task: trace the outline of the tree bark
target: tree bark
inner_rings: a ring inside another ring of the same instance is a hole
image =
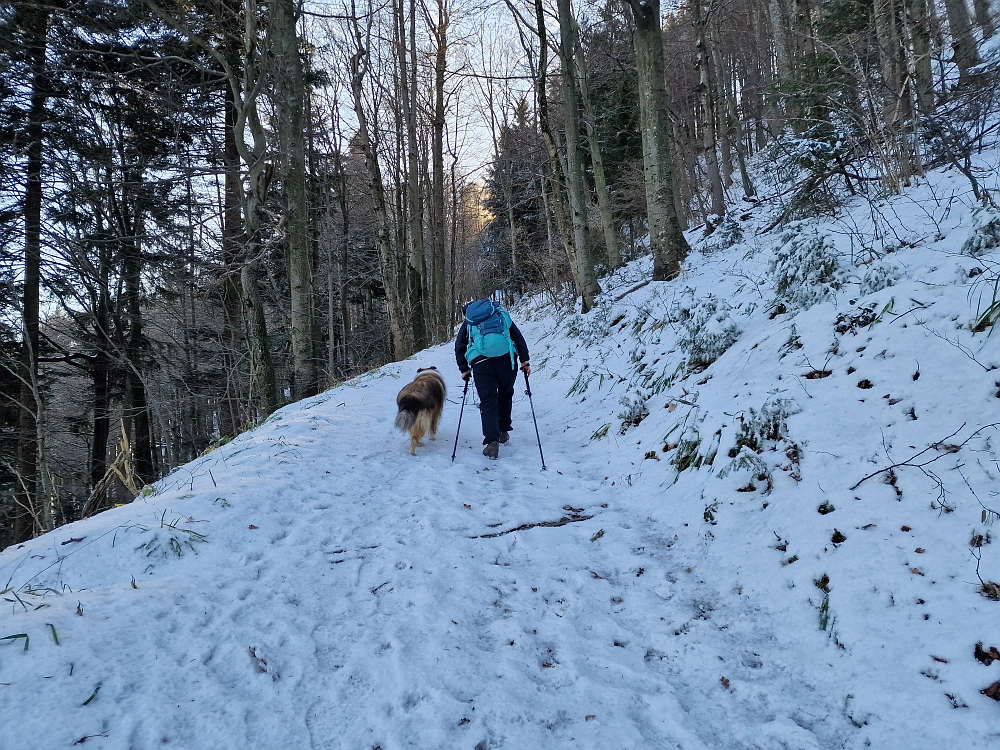
[[[437,10],[437,21],[430,26],[435,42],[434,64],[433,115],[431,126],[431,183],[430,220],[432,248],[431,257],[431,296],[436,340],[443,340],[449,337],[449,314],[451,305],[445,287],[446,239],[444,141],[446,110],[445,89],[449,43],[448,33],[451,21],[448,0],[436,0]]]
[[[565,111],[564,119],[566,150],[566,175],[572,226],[578,265],[578,292],[582,298],[582,312],[586,313],[593,307],[596,296],[600,292],[590,254],[589,231],[582,159],[580,151],[579,101],[577,93],[574,67],[575,36],[570,0],[557,0],[561,41],[559,47],[561,59],[562,77]]]
[[[973,33],[967,6],[964,0],[944,0],[945,8],[952,39],[952,45],[954,61],[959,69],[959,78],[960,84],[968,79],[972,68],[980,64],[981,60]]]
[[[398,361],[412,353],[402,326],[400,301],[398,293],[399,274],[392,245],[390,225],[381,170],[372,142],[368,118],[364,103],[364,79],[368,72],[368,50],[357,20],[355,4],[352,0],[351,8],[355,51],[349,61],[353,106],[358,123],[357,142],[364,156],[377,224],[377,239],[394,356]]]
[[[419,351],[428,345],[428,307],[425,292],[424,208],[420,180],[420,146],[417,130],[416,25],[415,0],[409,0],[409,44],[407,44],[406,19],[404,0],[398,0],[395,6],[397,25],[397,48],[401,93],[400,102],[405,128],[407,163],[405,188],[407,206],[409,251],[405,270],[408,305],[414,348]]]
[[[627,0],[630,10],[638,77],[640,114],[647,213],[654,264],[653,279],[668,280],[679,276],[681,262],[686,256],[689,248],[681,230],[674,201],[673,168],[669,134],[672,127],[667,114],[662,34],[659,1]]]
[[[133,429],[133,438],[131,442],[134,472],[138,489],[154,480],[155,468],[153,463],[151,425],[144,379],[144,341],[141,302],[141,283],[142,263],[137,216],[133,218],[128,233],[122,240],[123,264],[122,272],[125,284],[125,297],[124,304],[128,328],[125,353],[128,365],[126,377],[126,387],[128,402],[127,416]],[[133,175],[130,181],[138,185],[142,179],[140,175]]]
[[[715,95],[712,78],[712,60],[707,31],[708,20],[702,7],[702,0],[695,0],[691,5],[694,17],[696,41],[696,64],[699,76],[697,88],[702,107],[702,144],[707,170],[712,214],[721,218],[725,213],[724,190],[717,151]]]
[[[931,57],[931,38],[928,11],[928,0],[906,0],[910,19],[910,33],[912,41],[912,49],[917,106],[920,113],[925,115],[930,114],[934,111],[935,103]]]
[[[41,277],[41,214],[43,194],[42,180],[44,125],[48,85],[46,65],[47,38],[50,10],[45,4],[25,10],[25,36],[32,79],[28,120],[26,130],[26,183],[23,210],[25,238],[24,267],[24,281],[22,297],[22,343],[20,357],[19,437],[18,442],[17,473],[20,485],[16,494],[12,541],[16,543],[30,539],[37,529],[40,516],[38,489],[38,429],[41,407],[41,394],[38,376],[40,291]]]
[[[978,24],[982,30],[984,39],[990,39],[995,33],[995,27],[993,19],[989,0],[973,0],[974,13]]]
[[[91,376],[93,388],[93,431],[90,461],[90,491],[95,492],[107,471],[107,448],[110,435],[110,383],[112,343],[110,335],[111,315],[110,275],[111,269],[111,249],[107,242],[99,239],[96,247],[98,258],[98,286],[94,303],[95,352],[91,367]],[[105,497],[103,492],[92,499],[97,509],[102,508]]]
[[[613,207],[608,188],[603,157],[596,125],[596,117],[591,100],[588,75],[585,58],[579,46],[578,27],[574,24],[577,45],[574,57],[583,110],[594,177],[596,197],[600,214],[609,268],[613,270],[623,265],[618,242],[618,234],[615,228]]]
[[[285,199],[285,222],[291,303],[290,316],[290,333],[293,362],[292,398],[296,400],[316,394],[318,387],[313,350],[313,290],[308,201],[305,164],[305,84],[297,32],[298,9],[295,0],[274,0],[271,6],[271,25],[278,83],[277,102],[282,130],[281,178]]]
[[[552,207],[558,232],[567,255],[575,287],[576,294],[580,294],[581,284],[575,239],[566,202],[564,174],[558,148],[549,118],[546,86],[547,82],[547,67],[548,41],[542,0],[535,0],[536,31],[539,37],[539,59],[537,72],[536,93],[539,125],[549,157],[550,174],[549,178],[553,203]]]

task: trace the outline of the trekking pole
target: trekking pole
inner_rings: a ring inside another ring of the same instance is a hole
[[[451,459],[454,463],[457,451],[457,447],[462,419],[462,415],[464,411],[464,406],[469,386],[469,380],[466,380],[463,392],[463,396],[460,410],[460,414],[458,424],[453,452]]]
[[[525,373],[526,393],[529,399],[529,403],[531,406],[531,410],[536,433],[540,455],[542,463],[542,470],[546,470],[542,449],[540,441],[540,437],[532,399],[529,380],[527,373]]]

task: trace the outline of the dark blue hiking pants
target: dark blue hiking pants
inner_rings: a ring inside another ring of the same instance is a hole
[[[484,445],[499,440],[500,431],[508,431],[512,429],[511,420],[512,404],[517,371],[511,364],[511,356],[506,355],[486,359],[472,365],[476,389],[479,395]]]

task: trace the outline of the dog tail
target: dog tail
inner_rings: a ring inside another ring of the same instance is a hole
[[[408,432],[415,421],[419,407],[414,404],[409,404],[405,401],[401,404],[395,421],[395,427],[402,432]]]

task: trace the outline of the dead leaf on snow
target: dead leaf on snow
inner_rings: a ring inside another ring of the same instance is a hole
[[[1000,651],[994,646],[992,646],[988,649],[983,649],[983,642],[979,642],[975,645],[974,654],[975,658],[982,663],[987,666],[1000,659]]]
[[[923,576],[925,575],[919,568],[913,567],[909,569],[912,574]]]
[[[590,721],[595,719],[596,717],[597,716],[592,714],[590,715],[586,715],[585,717],[585,721]]]
[[[996,681],[979,692],[984,695],[996,701],[1000,702],[1000,681]]]

